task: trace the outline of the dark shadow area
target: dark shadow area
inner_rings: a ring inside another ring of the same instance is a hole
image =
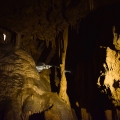
[[[60,87],[60,69],[55,67],[51,67],[50,81],[51,89],[52,92],[56,92],[59,93]]]
[[[5,111],[3,110],[1,110],[0,113],[0,120],[3,120],[5,115]]]
[[[71,106],[75,111],[76,115],[78,119],[79,120],[81,120],[80,109],[80,108],[76,106],[76,100],[75,91],[74,82],[74,78],[73,74],[69,73],[66,73],[67,85],[67,94],[68,94],[71,105]]]
[[[92,114],[92,120],[105,120],[105,116],[104,111],[108,109],[109,109],[113,111],[113,120],[115,119],[115,109],[109,96],[111,96],[110,90],[108,90],[109,94],[109,95],[100,92],[100,88],[99,90],[97,86],[97,81],[100,74],[100,70],[103,70],[103,63],[105,63],[106,53],[106,47],[109,47],[108,46],[112,49],[114,49],[113,42],[113,35],[112,30],[113,26],[116,26],[116,32],[120,34],[120,4],[115,4],[109,6],[103,7],[90,13],[87,17],[81,20],[78,33],[77,32],[76,30],[72,29],[72,31],[69,27],[69,40],[67,52],[66,67],[68,69],[72,69],[73,73],[73,76],[67,76],[68,86],[68,94],[73,108],[73,105],[75,109],[75,101],[79,101],[79,103],[80,107],[76,112],[80,113],[80,108],[82,108],[86,108],[88,113]],[[118,87],[119,83],[113,83],[115,84],[113,85]],[[100,46],[104,46],[101,49]],[[79,119],[81,119],[80,116]]]
[[[55,84],[55,68],[53,66],[51,69],[50,79],[51,91],[53,92],[57,92],[58,90],[57,86]]]
[[[45,41],[44,43],[44,47],[43,45],[44,48],[42,52],[40,58],[39,56],[38,62],[44,62],[44,64],[51,50],[51,44],[50,42],[48,47],[47,48]],[[39,42],[40,45],[43,41],[40,41],[42,42]],[[39,45],[38,46],[39,48]]]
[[[45,120],[44,116],[44,112],[40,113],[38,113],[34,114],[29,117],[29,120]]]

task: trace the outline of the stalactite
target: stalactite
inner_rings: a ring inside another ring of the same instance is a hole
[[[49,64],[49,63],[51,59],[54,55],[56,51],[56,50],[55,46],[50,52],[45,62],[45,64]]]
[[[94,1],[93,0],[89,0],[90,8],[91,11],[94,7]]]
[[[45,43],[43,42],[42,42],[39,47],[37,51],[38,51],[39,55],[37,59],[37,62],[40,57],[45,47]]]
[[[74,30],[74,28],[77,32],[78,34],[79,26],[79,21],[75,24],[71,24],[70,26],[71,30]]]
[[[49,46],[49,40],[46,40],[46,45],[48,49]]]
[[[52,42],[52,49],[49,54],[45,62],[47,64],[49,64],[50,61],[53,56],[54,56],[56,48],[55,37],[50,41]],[[49,46],[49,42],[50,40],[48,41],[46,41],[46,46],[48,47]],[[48,43],[47,44],[47,42],[48,42]]]

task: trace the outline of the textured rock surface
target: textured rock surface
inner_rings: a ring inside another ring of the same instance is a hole
[[[21,119],[22,114],[23,116],[23,118],[29,117],[28,113],[30,114],[34,113],[44,111],[45,109],[50,107],[48,102],[49,98],[46,97],[46,101],[45,102],[43,93],[47,92],[43,86],[41,85],[40,80],[39,74],[36,69],[35,66],[35,64],[32,58],[24,51],[20,49],[16,50],[13,49],[12,46],[10,46],[2,45],[1,47],[2,55],[1,53],[0,66],[0,76],[1,74],[0,83],[0,92],[0,110],[5,112],[4,115],[10,119],[13,119],[8,117],[9,115],[9,114],[16,119]]]
[[[113,104],[116,106],[120,106],[120,51],[115,50],[111,49],[108,47],[107,46],[106,53],[106,60],[105,62],[107,63],[103,63],[104,71],[102,71],[101,75],[98,80],[98,85],[101,86],[105,86],[103,90],[101,91],[104,92],[106,94],[108,94],[109,98],[112,99]],[[104,80],[102,84],[101,77],[104,77]]]
[[[52,108],[47,110],[45,113],[46,119],[49,120],[77,120],[76,115],[73,114],[75,113],[71,113],[71,108],[60,99],[59,98],[58,96],[53,96],[53,98],[51,100],[52,104],[53,102],[54,104]]]
[[[41,0],[25,0],[27,1],[21,0],[16,1],[14,0],[8,1],[4,0],[6,1],[0,1],[0,18],[1,16],[0,22],[0,26],[3,28],[8,29],[14,32],[21,32],[24,36],[22,40],[23,42],[24,40],[24,44],[28,44],[27,43],[28,38],[30,38],[34,36],[34,40],[36,37],[40,39],[41,40],[54,41],[59,32],[63,30],[70,25],[71,25],[72,28],[77,28],[80,21],[78,20],[80,20],[86,16],[92,9],[96,9],[102,6],[112,4],[119,1],[120,0],[101,0],[103,1],[97,0],[74,0],[76,1],[70,0],[56,0],[58,1],[52,0],[45,0],[47,1]]]
[[[49,78],[44,78],[42,82],[42,76],[40,80],[40,76],[36,69],[35,64],[33,60],[30,55],[24,51],[25,50],[19,49],[15,50],[12,45],[1,45],[0,48],[1,53],[0,54],[0,104],[0,120],[27,120],[31,114],[40,113],[48,109],[49,109],[50,112],[56,105],[58,107],[52,111],[56,112],[55,116],[60,116],[59,119],[62,120],[74,120],[73,116],[72,115],[69,111],[70,108],[61,100],[60,99],[57,94],[50,92],[50,87],[48,87],[48,83],[46,86],[47,80],[45,80]],[[52,113],[51,115],[51,119],[56,120],[52,117]],[[47,117],[46,120],[48,119]]]

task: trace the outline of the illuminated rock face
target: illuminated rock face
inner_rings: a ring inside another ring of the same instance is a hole
[[[98,86],[100,87],[105,86],[102,88],[105,88],[100,91],[103,92],[108,95],[108,96],[112,101],[115,107],[116,106],[120,106],[120,51],[116,50],[113,50],[108,47],[107,46],[106,53],[106,60],[105,62],[107,63],[103,63],[104,71],[101,71],[101,74],[99,78],[98,79]],[[102,77],[104,77],[104,81],[102,83],[101,78]]]
[[[8,45],[3,45],[1,46],[0,47],[0,120],[28,120],[30,115],[37,113],[40,113],[46,110],[46,114],[45,115],[47,120],[47,116],[51,117],[51,120],[55,120],[52,116],[55,111],[56,111],[57,120],[58,120],[58,118],[61,120],[65,120],[64,117],[67,120],[74,120],[74,119],[69,111],[70,107],[69,109],[66,104],[59,98],[57,94],[51,92],[49,88],[41,78],[40,80],[40,76],[37,70],[34,62],[30,55],[24,51],[25,50],[19,49],[15,50],[12,46]],[[47,79],[46,82],[48,82]]]
[[[45,94],[46,94],[50,91],[48,91],[41,85],[40,81],[40,77],[35,67],[35,64],[32,58],[24,51],[20,49],[16,50],[14,50],[13,51],[12,46],[3,46],[2,48],[1,46],[2,54],[0,54],[1,59],[0,60],[0,104],[0,110],[5,112],[3,118],[0,119],[13,119],[19,120],[22,117],[26,119],[32,114],[44,111],[45,109],[50,107],[50,105],[48,101],[49,99],[48,95],[45,102],[44,98]]]

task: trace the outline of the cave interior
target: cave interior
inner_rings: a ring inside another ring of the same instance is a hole
[[[66,1],[60,0],[57,3],[53,0],[44,1],[42,0],[29,0],[31,1],[18,0],[17,2],[14,0],[10,1],[4,0],[6,1],[1,1],[0,8],[0,46],[5,48],[5,45],[11,45],[12,49],[16,50],[20,48],[26,51],[32,57],[34,61],[36,66],[40,66],[41,63],[52,66],[49,69],[51,74],[47,74],[49,77],[45,79],[50,79],[51,92],[59,94],[60,88],[61,87],[58,79],[62,78],[60,74],[62,74],[60,70],[60,65],[64,63],[65,67],[65,75],[67,83],[67,89],[66,91],[70,101],[71,107],[74,110],[78,120],[120,120],[120,104],[115,106],[112,96],[114,96],[110,88],[103,85],[100,87],[97,86],[98,78],[100,75],[100,70],[103,70],[103,63],[106,63],[106,51],[107,47],[119,54],[119,49],[116,50],[115,46],[113,43],[113,26],[115,26],[115,31],[118,35],[117,38],[120,34],[120,4],[119,0],[100,0],[64,0]],[[36,113],[30,116],[29,120],[39,119],[44,120],[50,120],[44,117],[44,110],[40,113]],[[118,92],[116,93],[120,94],[119,88],[120,88],[118,79],[112,86],[116,90],[117,88]],[[67,27],[68,32],[67,37],[68,40],[67,47],[65,47],[65,43],[64,34]],[[45,69],[40,72],[41,80],[44,73],[44,71],[46,76],[46,71]],[[0,116],[0,120],[4,120],[3,113],[0,108],[1,113]],[[100,84],[104,84],[105,75],[102,79]],[[66,54],[64,61],[62,56],[65,52]],[[57,120],[66,120],[63,117]],[[1,59],[5,56],[0,55]],[[4,39],[4,34],[6,35],[6,39]],[[0,51],[1,55],[4,51]],[[3,61],[0,61],[0,66]],[[104,92],[107,88],[107,93]],[[45,83],[47,87],[47,83],[43,82]],[[0,106],[3,104],[1,102]],[[120,98],[117,99],[120,101]]]

